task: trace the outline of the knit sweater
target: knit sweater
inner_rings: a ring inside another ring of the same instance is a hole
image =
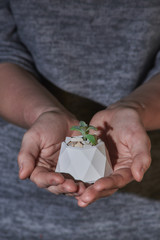
[[[0,62],[11,62],[17,64],[35,75],[37,79],[45,85],[72,111],[80,105],[79,111],[86,109],[85,115],[95,111],[94,107],[97,102],[97,110],[110,104],[125,96],[156,74],[160,72],[160,56],[159,52],[160,42],[160,4],[159,0],[148,1],[144,0],[126,0],[116,1],[108,0],[104,1],[100,0],[44,0],[0,0]],[[84,209],[78,208],[76,200],[63,196],[56,196],[44,190],[37,188],[30,180],[22,181],[18,180],[18,169],[16,160],[24,130],[6,122],[0,119],[0,240],[33,240],[42,239],[49,240],[53,239],[60,240],[141,240],[160,240],[160,190],[159,167],[160,143],[159,132],[151,134],[153,162],[142,183],[131,183],[127,187],[108,198],[101,199]]]

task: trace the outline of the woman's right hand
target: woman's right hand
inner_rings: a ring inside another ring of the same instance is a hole
[[[41,114],[31,127],[24,135],[21,147],[18,158],[18,164],[20,169],[19,174],[20,179],[30,178],[37,186],[41,188],[45,188],[51,192],[55,194],[66,194],[70,195],[77,194],[81,194],[85,187],[83,183],[79,182],[75,182],[74,179],[66,178],[65,175],[55,172],[55,170],[58,159],[61,143],[65,138],[66,136],[70,136],[74,134],[70,129],[71,126],[78,124],[78,120],[67,115],[61,112],[56,112],[52,111]]]

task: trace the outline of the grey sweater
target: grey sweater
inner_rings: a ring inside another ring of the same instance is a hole
[[[114,1],[110,0],[56,0],[52,1],[48,0],[0,0],[0,62],[10,62],[15,63],[30,71],[72,111],[74,112],[77,107],[86,108],[87,112],[91,111],[91,115],[102,107],[108,105],[125,96],[156,74],[160,72],[160,56],[159,52],[160,44],[160,0],[142,0],[118,0]],[[160,184],[158,158],[160,151],[158,146],[160,142],[159,135],[155,134],[156,144],[154,140],[154,134],[150,136],[153,142],[154,158],[153,165],[141,184],[134,183],[130,184],[121,192],[116,193],[112,197],[100,200],[85,209],[78,208],[75,200],[62,196],[55,196],[34,186],[30,181],[20,182],[18,175],[17,164],[15,160],[17,156],[24,130],[0,120],[0,236],[0,240],[14,240],[33,239],[88,240],[92,239],[111,240],[129,240],[148,239],[159,240],[160,236],[160,200],[159,188]]]
[[[146,1],[134,1],[126,0],[113,2],[109,0],[105,1],[88,0],[84,1],[80,0],[56,0],[52,2],[48,0],[30,0],[32,1],[21,0],[7,1],[1,0],[0,19],[0,61],[10,61],[18,64],[32,72],[38,72],[45,78],[60,88],[72,93],[94,100],[106,106],[111,103],[130,93],[134,89],[145,81],[150,69],[154,68],[153,72],[149,77],[160,71],[159,58],[155,67],[155,58],[160,46],[160,33],[159,29],[160,21],[160,3],[158,0]]]

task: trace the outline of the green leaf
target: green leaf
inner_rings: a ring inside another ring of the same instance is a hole
[[[88,130],[92,129],[96,131],[97,131],[97,128],[95,127],[90,125],[86,130],[86,131],[90,131]]]
[[[73,130],[81,131],[81,128],[78,126],[73,126],[69,129],[71,130],[75,131]]]
[[[80,132],[81,132],[84,140],[86,140],[86,131],[85,130],[81,128]]]
[[[97,144],[97,140],[96,136],[89,134],[87,134],[86,137],[91,143],[92,145],[96,145]]]
[[[88,126],[84,121],[80,121],[79,124],[80,127],[88,127]]]

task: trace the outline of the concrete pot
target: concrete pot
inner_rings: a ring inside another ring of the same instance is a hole
[[[67,173],[71,175],[74,179],[83,181],[84,182],[93,183],[98,179],[102,177],[108,176],[113,172],[111,164],[108,153],[105,146],[104,142],[100,140],[98,140],[98,144],[94,146],[88,145],[84,146],[83,148],[81,147],[77,147],[67,146],[68,142],[72,141],[73,138],[67,137],[65,141],[66,142],[62,142],[61,148],[58,161],[56,168],[56,172]]]

